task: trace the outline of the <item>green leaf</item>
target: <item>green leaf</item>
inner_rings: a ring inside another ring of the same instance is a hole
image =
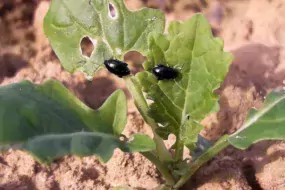
[[[168,31],[168,35],[154,34],[150,36],[148,40],[149,46],[149,51],[147,55],[148,61],[144,63],[145,72],[140,73],[136,75],[144,91],[153,102],[150,106],[149,115],[155,119],[156,121],[164,126],[156,130],[163,138],[167,137],[169,133],[173,133],[191,147],[197,140],[197,136],[202,128],[199,124],[209,113],[219,110],[217,102],[218,97],[213,91],[218,88],[228,72],[228,68],[233,58],[231,54],[223,51],[223,40],[213,37],[210,26],[205,17],[201,14],[197,14],[190,19],[184,22],[172,22],[169,27]],[[180,76],[173,80],[166,80],[158,81],[151,72],[153,67],[159,64],[166,65],[175,68],[180,72]]]
[[[18,118],[19,122],[14,122],[9,127],[12,131],[12,125],[17,130],[25,121],[29,120],[25,126],[29,126],[30,131],[35,129],[30,126],[31,124],[38,127],[46,129],[46,132],[55,132],[58,130],[66,131],[68,129],[74,130],[74,125],[80,131],[87,129],[81,127],[83,123],[86,126],[88,130],[113,134],[119,136],[123,130],[127,121],[127,106],[125,94],[121,89],[113,93],[97,111],[90,108],[83,103],[73,95],[60,83],[54,80],[50,80],[40,85],[31,84],[33,83],[26,81],[1,87],[0,92],[1,99],[0,100],[1,105],[0,112],[8,115],[0,119],[6,122],[12,122],[12,118]],[[63,123],[65,122],[66,128],[62,128]],[[24,134],[27,129],[22,128]],[[4,122],[3,125],[7,125]],[[70,127],[71,123],[73,127]],[[31,134],[28,131],[27,134]]]
[[[44,30],[53,48],[63,65],[65,69],[71,72],[77,69],[81,70],[91,77],[102,66],[104,61],[113,57],[122,59],[124,54],[129,51],[135,50],[145,54],[147,47],[147,38],[150,32],[156,32],[160,33],[164,31],[165,19],[164,15],[161,11],[147,8],[144,8],[137,11],[129,11],[122,0],[53,0],[44,21]],[[94,45],[94,50],[89,58],[82,55],[80,45],[81,39],[87,36],[90,38]],[[113,5],[116,15],[115,17],[110,16],[109,3]]]
[[[242,149],[246,149],[252,144],[262,140],[285,140],[285,90],[278,90],[270,93],[266,98],[265,102],[260,110],[256,110],[254,109],[250,110],[245,123],[240,129],[233,134],[229,136],[229,142],[237,148]]]
[[[127,121],[127,109],[126,98],[123,91],[119,90],[114,93],[108,98],[100,109],[96,110],[92,110],[81,102],[74,96],[62,85],[58,82],[51,80],[39,85],[35,85],[28,81],[0,87],[0,146],[4,146],[18,144],[17,148],[30,152],[40,161],[44,163],[48,163],[61,156],[69,154],[75,154],[79,156],[96,155],[102,159],[102,161],[106,161],[112,156],[114,148],[120,148],[124,151],[148,151],[153,149],[151,139],[139,138],[135,138],[131,143],[120,141],[118,138],[125,126]],[[148,142],[145,146],[140,145],[141,142]]]
[[[137,133],[139,134],[133,134],[135,135],[131,136],[128,142],[128,148],[129,148],[131,152],[144,152],[146,151],[153,150],[157,147],[156,146],[153,140],[149,137],[143,134]]]
[[[200,132],[203,128],[203,126],[198,123],[194,121],[190,118],[191,119],[186,120],[184,124],[180,127],[180,140],[184,141],[184,144],[191,150],[197,149],[196,148],[196,143],[198,140],[198,136]]]
[[[18,148],[27,151],[33,155],[39,162],[44,163],[51,163],[55,159],[67,155],[75,155],[83,157],[83,156],[96,155],[103,162],[108,161],[111,157],[115,148],[120,148],[124,150],[129,150],[125,143],[121,141],[113,135],[95,132],[77,132],[73,133],[59,134],[54,134],[38,136],[29,140]]]
[[[124,92],[121,90],[117,90],[117,92],[113,93],[105,102],[99,109],[96,113],[99,113],[95,116],[97,116],[97,118],[93,116],[92,117],[94,121],[90,121],[90,125],[91,124],[95,125],[95,118],[97,122],[98,121],[103,121],[102,123],[96,122],[96,125],[94,130],[97,131],[96,129],[100,128],[101,133],[102,132],[109,133],[113,133],[117,136],[121,134],[124,129],[127,122],[127,114],[126,116],[127,111],[127,107],[126,98]],[[102,126],[107,126],[112,126],[112,128],[107,128]]]
[[[145,135],[141,134],[136,134],[130,141],[126,142],[120,141],[119,138],[109,134],[96,132],[75,132],[77,133],[61,134],[55,134],[38,136],[29,140],[24,144],[18,148],[29,152],[34,155],[37,160],[43,163],[51,163],[55,159],[61,157],[65,155],[75,155],[83,157],[83,156],[96,155],[103,162],[108,161],[111,157],[115,148],[119,148],[125,152],[142,152],[151,151],[155,149],[155,144],[152,139]]]

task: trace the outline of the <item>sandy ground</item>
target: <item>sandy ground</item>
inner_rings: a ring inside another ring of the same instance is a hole
[[[219,1],[211,0],[208,5],[203,3],[205,1],[169,0],[126,0],[128,7],[133,10],[145,5],[162,9],[167,14],[167,24],[172,20],[185,20],[196,12],[203,12],[211,22],[214,35],[222,37],[225,41],[225,49],[232,52],[235,58],[226,79],[217,93],[221,96],[220,103],[221,110],[217,113],[208,116],[203,122],[205,128],[202,134],[209,139],[215,140],[225,133],[231,133],[241,126],[249,109],[253,107],[258,107],[262,104],[263,98],[271,89],[281,86],[285,76],[285,64],[284,60],[285,52],[283,48],[285,41],[285,0],[223,0]],[[151,133],[134,107],[122,80],[103,70],[90,82],[86,82],[83,75],[78,72],[71,75],[63,69],[51,49],[42,29],[42,22],[49,5],[49,1],[31,0],[1,0],[0,5],[0,84],[3,85],[27,79],[36,83],[40,83],[50,78],[58,79],[80,99],[93,108],[98,108],[113,91],[119,88],[125,91],[129,99],[128,123],[124,133],[128,136],[136,132]],[[127,185],[137,189],[151,189],[162,182],[161,177],[152,164],[138,154],[127,154],[117,150],[111,160],[105,164],[100,163],[95,157],[88,157],[81,159],[74,156],[68,156],[57,160],[49,167],[41,166],[25,153],[12,150],[4,154],[0,154],[0,189],[18,190],[45,189],[54,190],[58,189],[69,190],[109,189],[121,185]],[[183,189],[216,190],[247,190],[251,189],[280,190],[285,189],[285,143],[281,141],[266,141],[255,144],[245,151],[240,151],[230,147],[202,167]],[[130,65],[134,74],[142,68],[138,64],[143,61],[143,57],[136,53],[129,53],[125,58]]]

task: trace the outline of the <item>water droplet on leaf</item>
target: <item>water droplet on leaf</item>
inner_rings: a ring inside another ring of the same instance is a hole
[[[87,75],[85,77],[86,80],[91,81],[93,80],[93,76]]]
[[[237,136],[234,138],[239,139],[245,139],[247,137]]]
[[[145,20],[147,21],[153,21],[157,20],[157,17],[153,17],[151,18]]]
[[[165,127],[160,123],[158,123],[158,127]]]

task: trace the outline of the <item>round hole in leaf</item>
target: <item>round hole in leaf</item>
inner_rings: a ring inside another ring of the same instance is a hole
[[[117,11],[112,3],[109,3],[109,14],[110,18],[114,18],[113,19],[117,18],[118,14],[117,15]]]
[[[132,71],[133,74],[135,74],[139,72],[144,70],[142,66],[143,62],[145,62],[147,60],[145,56],[143,56],[140,52],[136,51],[131,51],[127,52],[124,56],[124,60],[129,63],[129,67]]]
[[[87,56],[89,58],[91,55],[94,49],[94,45],[95,45],[93,41],[94,40],[92,40],[88,37],[84,37],[81,41],[81,43],[80,43],[82,55]]]

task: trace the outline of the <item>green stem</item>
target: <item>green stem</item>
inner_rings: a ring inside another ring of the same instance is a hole
[[[179,161],[182,160],[183,156],[184,146],[183,142],[181,141],[179,137],[180,135],[179,133],[177,136],[175,148],[175,152],[174,159],[175,161]]]
[[[211,159],[222,150],[228,146],[230,145],[228,141],[228,135],[223,135],[218,141],[204,153],[199,157],[192,163],[190,165],[188,173],[181,177],[179,181],[174,185],[174,189],[178,189],[179,188],[186,183],[189,179],[203,164],[207,162]]]
[[[149,107],[144,96],[143,95],[140,85],[138,83],[135,78],[129,75],[129,76],[124,77],[125,82],[127,87],[133,98],[136,106],[139,111],[147,124],[151,127],[154,135],[154,140],[156,144],[156,148],[158,156],[161,161],[172,161],[172,159],[171,155],[167,149],[162,139],[156,134],[155,129],[158,127],[155,121],[147,115],[147,113],[149,109]]]
[[[180,136],[181,138],[181,132],[183,131],[179,130],[178,131],[178,132],[176,136],[175,148],[175,152],[174,159],[176,162],[179,161],[183,160],[184,144],[185,143],[181,140]],[[187,122],[186,118],[188,117],[186,116],[185,115],[183,110],[183,114],[181,123],[183,126]],[[182,126],[178,127],[181,129]]]
[[[152,162],[163,176],[163,177],[165,180],[167,186],[172,187],[175,183],[175,182],[172,176],[168,170],[167,166],[164,166],[160,160],[150,152],[141,152],[142,155]]]

